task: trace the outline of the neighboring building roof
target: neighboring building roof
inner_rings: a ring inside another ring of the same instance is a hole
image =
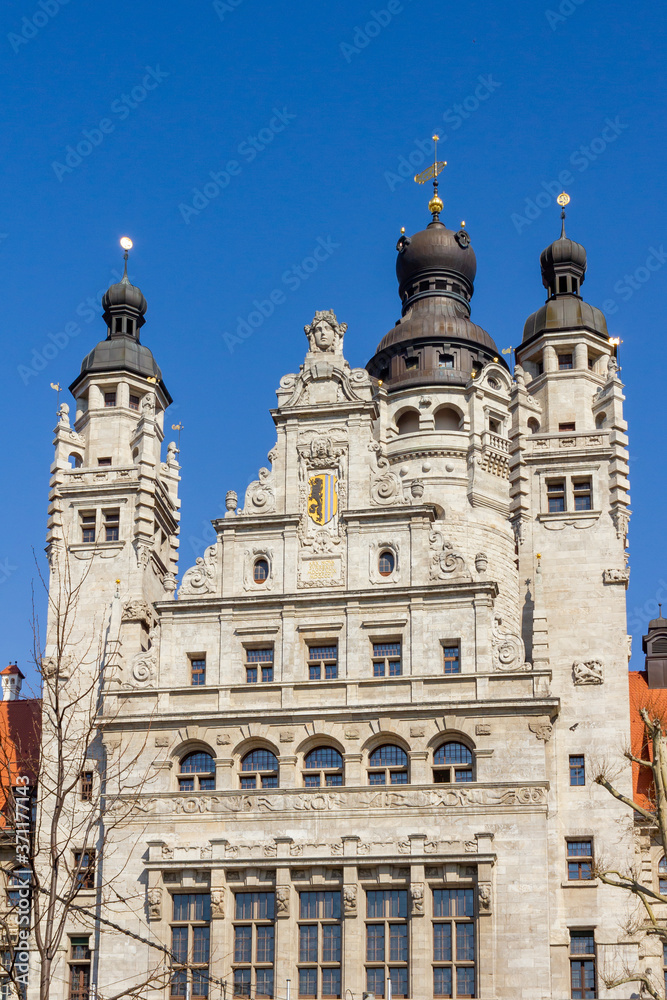
[[[629,690],[631,733],[631,747],[633,756],[651,760],[651,749],[647,741],[644,724],[639,713],[641,708],[646,707],[653,714],[658,714],[667,720],[667,688],[648,688],[648,671],[629,671]],[[653,808],[653,798],[652,794],[653,782],[649,770],[633,762],[632,766],[633,782],[633,799],[644,808]]]
[[[25,675],[21,671],[16,664],[10,664],[0,672],[0,675],[12,675],[17,674],[22,678],[20,679],[25,679]]]
[[[30,784],[34,785],[37,779],[41,725],[41,702],[37,699],[0,701],[0,830],[12,825],[12,816],[9,810],[9,792],[19,776],[24,775],[30,779]]]

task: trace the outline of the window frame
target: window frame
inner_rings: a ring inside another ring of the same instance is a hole
[[[117,388],[109,391],[104,390],[104,408],[115,408],[117,405]]]
[[[111,508],[101,510],[104,522],[105,542],[118,542],[120,537],[120,508]]]
[[[308,641],[307,654],[308,680],[314,681],[338,679],[338,639],[317,641]],[[329,650],[335,650],[335,656],[313,656],[313,651],[323,652]]]
[[[372,647],[372,677],[379,678],[402,676],[402,636],[396,639],[382,638],[378,640],[371,639]],[[398,647],[398,652],[390,652],[390,647]]]
[[[297,976],[297,993],[300,1000],[314,1000],[318,998],[325,1000],[338,1000],[342,994],[343,937],[344,927],[342,904],[342,889],[311,888],[299,891],[298,913]],[[338,935],[332,934],[332,938],[338,937],[337,946],[337,958],[326,957],[325,946],[325,928],[338,928]],[[338,973],[338,992],[326,992],[323,987],[324,983],[324,974],[328,969]],[[307,948],[312,947],[311,940],[315,937],[315,958],[308,952],[308,957],[303,957],[303,940],[306,936],[301,931],[307,928],[315,928],[315,935],[308,934]],[[302,973],[315,973],[315,993],[302,990]],[[304,896],[315,896],[315,916],[304,915]],[[333,915],[327,915],[327,896],[331,897]]]
[[[476,761],[474,749],[460,738],[452,736],[446,739],[433,749],[433,759],[432,764],[433,784],[468,784],[476,781]],[[471,756],[469,761],[444,760],[440,764],[435,759],[442,750],[446,758],[446,748],[450,746],[461,747]],[[461,775],[470,775],[470,777],[458,777]]]
[[[570,939],[568,946],[570,970],[570,994],[573,1000],[593,1000],[597,995],[597,977],[596,948],[594,934],[594,930],[588,930],[581,928],[569,928]],[[573,949],[573,941],[585,939],[592,941],[592,949],[588,951],[580,951]],[[593,987],[585,988],[585,973],[590,970],[585,966],[592,966],[593,980]],[[579,982],[575,987],[575,969],[579,974]]]
[[[557,352],[558,371],[569,371],[574,370],[574,348],[569,351],[561,351]],[[569,358],[569,362],[562,360]]]
[[[368,755],[366,773],[369,786],[378,786],[387,787],[393,785],[402,785],[410,783],[410,762],[408,752],[398,743],[381,743],[369,750]],[[405,763],[388,763],[375,765],[371,763],[373,755],[386,748],[394,748],[402,752],[405,757]],[[405,780],[393,780],[393,775],[405,774]],[[372,780],[372,775],[384,776],[384,781]]]
[[[69,934],[68,981],[68,1000],[89,1000],[90,995],[92,958],[89,934]],[[74,974],[87,981],[81,983],[80,988],[74,988]],[[85,949],[83,954],[79,955],[74,952],[79,948]]]
[[[266,790],[280,787],[280,761],[278,756],[271,748],[264,746],[256,746],[244,753],[239,762],[239,780],[240,788],[245,791],[256,789]],[[260,767],[250,768],[244,768],[244,762],[255,753],[268,753],[275,759],[276,764],[275,768],[264,768]],[[254,784],[249,784],[252,777]],[[275,776],[275,783],[272,782]]]
[[[392,978],[392,996],[398,1000],[410,996],[410,961],[411,955],[409,897],[408,889],[403,887],[388,889],[365,889],[364,941],[364,967],[366,991],[374,994],[379,997],[385,997],[387,979]],[[392,973],[395,970],[405,974],[406,988],[405,993],[395,990]],[[372,942],[378,943],[381,939],[382,957],[369,957]],[[371,909],[376,909],[378,896],[383,896],[382,905],[382,916],[371,915]],[[398,942],[398,951],[405,950],[405,958],[392,957],[392,946],[394,942]],[[377,989],[376,973],[382,971],[382,991]],[[382,929],[382,934],[369,934],[370,927]],[[395,894],[398,913],[393,916],[391,912],[394,907],[393,894]],[[396,926],[405,930],[404,934],[397,935],[392,931]],[[401,909],[405,910],[401,916]]]
[[[270,891],[239,889],[234,892],[232,931],[233,935],[232,966],[232,997],[256,998],[273,996],[275,991],[275,890]],[[258,960],[258,929],[268,927],[273,929],[271,962]],[[237,930],[250,928],[250,952],[248,961],[237,960]],[[271,973],[271,993],[260,992],[257,982],[257,971]],[[250,917],[239,916],[239,896],[250,896]],[[260,897],[266,897],[267,904],[271,901],[271,905],[266,906],[267,916],[257,916],[257,911],[261,914]],[[246,978],[240,973],[248,973],[247,991],[245,981],[241,990],[236,987]]]
[[[79,799],[83,802],[92,802],[93,798],[94,778],[94,773],[92,769],[90,770],[84,770],[80,773],[79,782]]]
[[[310,749],[303,757],[302,776],[304,787],[340,787],[344,785],[344,760],[343,753],[335,747],[323,743]],[[340,756],[340,766],[322,765],[311,767],[307,766],[308,759],[314,754],[323,750],[327,750]],[[307,783],[306,778],[317,779],[317,783]],[[339,777],[341,781],[330,781],[329,779]]]
[[[79,510],[79,519],[81,531],[81,538],[82,544],[95,544],[97,535],[97,510]],[[92,532],[92,537],[85,536]]]
[[[448,639],[446,640],[441,640],[441,645],[443,653],[443,673],[447,676],[461,674],[461,643],[460,639],[453,640]],[[451,665],[455,665],[456,669],[447,669]],[[452,655],[455,650],[456,656]],[[450,651],[450,655],[448,657],[448,651]]]
[[[184,755],[179,758],[177,776],[178,788],[180,792],[191,794],[202,791],[207,792],[215,790],[216,784],[216,765],[214,756],[205,748],[189,749]],[[198,755],[207,756],[214,766],[208,770],[183,770],[184,763]],[[192,782],[192,787],[184,787],[186,782]]]
[[[580,787],[585,786],[586,782],[585,767],[585,754],[569,754],[569,783],[571,787]]]
[[[85,848],[78,850],[74,850],[73,855],[74,863],[72,873],[77,891],[90,891],[95,890],[97,851],[93,848]]]
[[[170,921],[172,962],[172,971],[169,988],[169,997],[184,997],[189,994],[192,1000],[198,1000],[210,996],[211,926],[211,911],[210,892],[172,892],[171,896],[172,906],[172,916]],[[185,931],[186,948],[184,959],[179,961],[174,944],[174,930]],[[188,897],[186,919],[177,920],[176,898]],[[201,936],[201,943],[206,943],[206,958],[198,962],[196,957],[197,939]],[[195,992],[195,984],[201,983],[203,978],[206,992]],[[208,930],[208,935],[198,935],[197,930]],[[201,899],[201,918],[197,915]]]
[[[190,666],[190,682],[191,686],[195,687],[206,686],[206,681],[207,659],[205,654],[189,654],[188,658]]]
[[[476,894],[474,886],[466,885],[432,887],[432,977],[434,998],[450,997],[474,997],[476,993],[478,968],[478,915],[475,898]],[[439,970],[450,971],[450,991],[435,989]],[[468,973],[472,970],[472,993],[466,993],[459,991],[460,972]],[[470,936],[467,932],[463,933],[459,928],[472,928],[472,958],[466,957],[470,952],[461,953],[466,946],[470,947],[470,942],[465,939]],[[445,935],[437,930],[442,927],[449,927],[449,934]],[[436,948],[445,944],[444,955]],[[449,958],[446,949],[447,938],[449,943]]]
[[[245,684],[259,683],[270,683],[274,681],[275,673],[275,648],[273,643],[262,646],[245,646]],[[261,658],[261,654],[270,654],[270,658]]]
[[[567,875],[568,882],[594,881],[593,869],[594,859],[594,845],[592,837],[573,838],[569,837],[566,841]],[[590,845],[590,852],[585,854],[582,850],[576,853],[571,849],[576,845],[586,845]]]

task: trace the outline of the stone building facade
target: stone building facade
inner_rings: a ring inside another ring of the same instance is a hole
[[[78,626],[84,634],[102,626],[106,639],[106,744],[131,748],[146,779],[116,845],[115,897],[92,882],[83,897],[142,938],[172,949],[173,980],[146,996],[342,997],[346,996],[551,998],[627,995],[627,986],[607,993],[601,977],[616,963],[634,963],[638,948],[622,929],[626,900],[591,877],[597,856],[627,861],[633,850],[628,812],[589,780],[593,759],[616,748],[629,734],[626,619],[628,484],[622,385],[602,314],[581,298],[586,252],[562,233],[540,259],[547,303],[527,320],[513,375],[489,334],[469,319],[477,263],[467,232],[445,228],[435,199],[431,224],[396,245],[401,316],[365,369],[351,369],[344,356],[345,327],[331,311],[318,312],[305,329],[308,348],[300,371],[282,377],[273,416],[277,438],[242,502],[229,490],[225,516],[213,522],[218,538],[177,581],[179,464],[173,443],[162,453],[165,413],[171,400],[151,352],[138,340],[147,302],[126,276],[104,296],[108,337],[89,354],[72,386],[77,417],[61,406],[51,484],[48,549],[53,567],[67,556],[74,579],[87,579]],[[148,945],[73,916],[70,940],[88,939],[87,958],[64,943],[51,996],[66,998],[73,967],[103,996],[148,974],[160,955]]]

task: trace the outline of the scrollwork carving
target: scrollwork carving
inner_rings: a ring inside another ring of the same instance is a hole
[[[372,440],[369,444],[369,448],[375,460],[375,469],[371,469],[371,476],[370,495],[371,503],[377,506],[390,506],[410,503],[408,498],[404,496],[401,480],[396,474],[390,471],[390,464],[387,458],[383,453],[382,447],[379,442]]]
[[[532,664],[525,662],[525,647],[522,639],[517,634],[504,631],[502,627],[503,622],[501,616],[495,616],[492,634],[492,642],[493,664],[494,670],[503,671],[526,671],[532,669]]]
[[[276,508],[275,485],[272,472],[264,467],[259,470],[259,478],[248,486],[245,496],[244,507],[240,514],[242,515],[265,514],[274,512]]]
[[[454,549],[452,543],[445,541],[441,531],[432,531],[429,536],[431,555],[429,576],[432,581],[439,580],[468,580],[472,579],[462,555]]]
[[[216,589],[217,563],[217,545],[213,544],[206,549],[203,557],[197,557],[195,566],[188,569],[184,575],[179,592],[179,598],[186,596],[203,596],[210,593],[214,593]]]

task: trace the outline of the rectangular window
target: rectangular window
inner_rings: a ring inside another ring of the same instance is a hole
[[[89,944],[89,936],[78,936],[70,938],[69,992],[69,1000],[89,1000],[90,992],[90,972],[91,954]]]
[[[298,952],[299,972],[299,998],[339,998],[341,993],[342,928],[341,919],[341,891],[300,891],[299,896],[299,948]]]
[[[95,888],[95,861],[96,859],[94,850],[87,850],[74,852],[74,877],[77,888],[87,890]]]
[[[564,353],[558,355],[558,366],[559,370],[569,370],[573,369],[573,357],[572,353]]]
[[[581,786],[585,785],[585,759],[583,755],[569,755],[570,786]]]
[[[105,538],[106,542],[114,542],[119,540],[119,510],[109,510],[104,511],[105,529]]]
[[[105,407],[116,407],[116,392],[115,391],[111,392],[104,392],[104,403]]]
[[[571,997],[575,1000],[590,1000],[596,996],[595,943],[593,931],[577,931],[571,930],[570,936]]]
[[[109,467],[112,465],[112,461],[111,457],[105,457],[101,458],[98,458],[98,467]]]
[[[570,432],[575,432],[576,428],[576,423],[569,421],[559,423],[559,432],[569,433]]]
[[[592,486],[590,477],[585,479],[573,480],[574,507],[575,511],[587,511],[592,509]]]
[[[433,991],[435,997],[474,997],[476,981],[476,931],[474,901],[474,890],[470,888],[433,889]]]
[[[459,643],[448,642],[443,648],[444,660],[444,674],[456,674],[460,673],[460,648]]]
[[[592,840],[569,840],[567,846],[568,880],[572,880],[576,881],[592,879],[593,855]]]
[[[96,514],[93,512],[81,512],[82,543],[95,543],[96,525]]]
[[[85,771],[81,773],[80,780],[80,797],[81,801],[92,801],[93,795],[93,771]]]
[[[565,511],[565,484],[564,480],[547,482],[547,490],[548,512],[553,513]]]
[[[170,992],[172,997],[178,997],[205,998],[209,996],[210,926],[210,895],[206,893],[177,893],[172,896],[173,909],[171,927],[171,947],[174,958]],[[178,968],[180,964],[189,966],[183,969]]]
[[[275,953],[274,932],[275,894],[271,892],[237,892],[235,896],[233,968],[234,996],[260,998],[273,997],[274,957]]]
[[[400,676],[402,673],[401,660],[401,640],[392,642],[373,643],[373,676],[377,677],[394,676]]]
[[[206,657],[190,658],[191,676],[191,686],[204,686],[206,683]]]
[[[392,996],[398,998],[408,996],[409,949],[408,944],[408,917],[407,890],[369,890],[366,894],[367,906],[366,919],[366,990],[380,997],[385,997],[387,979],[391,980]]]
[[[129,399],[129,408],[138,411],[139,409],[140,399],[138,396],[130,394]]]
[[[272,646],[260,649],[246,649],[246,683],[257,683],[260,678],[262,682],[272,682],[274,678],[273,660],[274,658],[274,648]]]
[[[454,360],[453,356],[445,354],[439,354],[439,368],[453,368],[454,364]]]
[[[325,646],[309,646],[308,653],[308,668],[310,680],[335,679],[338,677],[338,654],[337,643]]]

